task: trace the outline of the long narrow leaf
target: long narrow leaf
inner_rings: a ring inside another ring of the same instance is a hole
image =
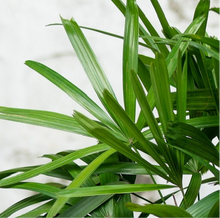
[[[49,184],[38,183],[34,182],[21,182],[16,184],[8,186],[7,189],[8,187],[12,188],[28,190],[43,194],[47,196],[49,196],[53,198],[55,197],[56,193],[60,191],[60,188],[54,186]]]
[[[61,18],[63,25],[71,43],[88,77],[94,89],[102,102],[103,102],[102,95],[102,94],[105,88],[106,89],[115,97],[114,93],[97,59],[94,53],[85,37],[80,28],[74,19],[68,20]]]
[[[135,0],[127,0],[126,12],[125,17],[125,30],[124,35],[123,56],[123,87],[124,101],[125,109],[130,118],[134,121],[135,119],[136,99],[132,88],[130,74],[131,70],[132,70],[137,73],[138,61],[138,33],[139,29],[138,14],[138,9]]]
[[[219,92],[219,69],[220,65],[219,67],[219,61],[218,61],[214,59],[213,60],[213,66],[214,70],[213,68],[214,74],[213,72],[214,75],[213,76],[215,77],[215,81],[217,89],[217,92]]]
[[[181,51],[180,51],[178,60],[177,73],[177,110],[177,120],[180,122],[185,122],[186,118],[186,110],[187,92],[187,58],[184,63],[183,70],[182,68],[182,58]]]
[[[0,187],[2,187],[17,183],[23,180],[25,180],[36,176],[52,170],[67,164],[79,158],[98,152],[104,151],[109,149],[109,146],[102,144],[99,145],[91,146],[87,148],[82,149],[70,154],[52,162],[46,164],[38,167],[31,170],[12,177],[1,180],[0,181]]]
[[[105,124],[110,127],[115,128],[114,124],[103,110],[93,101],[81,90],[69,81],[59,74],[53,70],[42,64],[37,62],[31,61],[26,61],[25,64],[46,78],[51,82],[58,87],[68,95],[75,101],[84,108],[90,113]]]
[[[72,189],[80,187],[102,163],[111,155],[116,152],[114,149],[110,149],[100,155],[93,161],[84,169],[80,172],[76,178],[67,186],[66,190],[72,190]],[[58,197],[58,199],[57,199],[47,215],[47,217],[52,217],[56,215],[63,207],[67,201],[68,201],[69,197]]]
[[[31,124],[40,126],[47,127],[64,131],[69,132],[75,133],[87,136],[90,136],[75,120],[74,118],[69,116],[58,113],[46,111],[35,110],[21,109],[4,107],[0,107],[0,119],[2,119]]]
[[[155,61],[155,65],[153,62],[152,64],[150,74],[151,72],[151,78],[153,91],[155,98],[157,108],[164,133],[166,132],[167,126],[168,121],[173,121],[174,119],[173,108],[171,98],[169,80],[165,59],[162,54],[156,53]]]
[[[199,194],[200,189],[202,180],[201,179],[201,174],[199,173],[193,173],[191,178],[190,183],[185,194],[184,198],[181,203],[180,206],[181,208],[186,209],[192,205],[195,201]]]
[[[158,47],[151,38],[147,38],[147,37],[143,39],[145,43],[143,43],[147,46],[145,47],[149,47],[153,52],[159,51],[159,48]],[[112,0],[112,1],[115,5],[122,13],[124,16],[125,14],[126,8],[124,3],[120,0]],[[139,29],[140,35],[149,36],[150,36],[146,31],[142,25],[140,23],[139,25]],[[140,17],[143,21],[143,15],[142,17],[141,12],[139,9],[140,13]]]
[[[197,5],[196,10],[195,10],[193,19],[195,19],[201,15],[204,15],[205,17],[205,21],[201,26],[198,31],[197,34],[204,36],[206,32],[206,28],[207,24],[209,11],[210,5],[210,1],[208,0],[200,0]]]
[[[131,75],[133,88],[140,106],[142,110],[146,120],[148,126],[149,126],[152,133],[159,146],[162,145],[163,145],[164,141],[161,131],[158,124],[148,103],[143,89],[135,73],[132,70]]]
[[[173,36],[171,29],[169,24],[161,7],[158,1],[159,0],[151,0],[151,2],[153,6],[160,21],[164,33],[167,38],[172,38]]]
[[[76,188],[76,189],[60,191],[58,194],[58,196],[75,197],[94,196],[99,195],[118,194],[133,193],[137,192],[150,191],[165,189],[170,188],[174,188],[175,186],[168,185],[152,184],[130,184],[118,185],[114,184],[116,185],[110,185],[96,186],[92,188],[91,187],[81,188]]]

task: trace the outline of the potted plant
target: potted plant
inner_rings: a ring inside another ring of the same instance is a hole
[[[1,213],[0,217],[7,217],[28,206],[37,205],[32,209],[18,217],[134,217],[133,211],[140,212],[139,217],[147,217],[151,214],[160,217],[218,217],[219,201],[218,191],[213,192],[200,200],[201,185],[212,182],[217,185],[219,181],[219,142],[214,144],[212,140],[219,137],[219,40],[209,36],[206,32],[207,21],[210,11],[219,13],[219,8],[210,8],[210,0],[200,0],[195,10],[194,16],[192,21],[183,33],[176,28],[170,26],[157,0],[151,1],[163,29],[163,37],[156,31],[144,13],[134,0],[127,0],[126,5],[120,0],[111,0],[115,5],[125,16],[125,29],[123,38],[118,36],[98,30],[94,30],[123,39],[123,68],[122,72],[124,105],[120,105],[112,88],[94,53],[75,19],[68,20],[61,17],[61,22],[74,49],[96,93],[105,109],[104,110],[79,88],[58,73],[43,64],[33,61],[25,61],[26,65],[50,81],[88,111],[93,116],[93,120],[76,110],[71,116],[48,111],[0,107],[0,118],[2,119],[48,127],[96,138],[98,141],[96,145],[77,150],[62,151],[56,154],[44,154],[50,161],[44,165],[21,167],[0,172],[0,188],[32,190],[35,194],[16,203]],[[37,175],[43,175],[68,181],[68,184],[60,182],[48,183],[32,182]],[[158,199],[153,202],[146,197],[142,197],[139,192],[157,191],[159,195]],[[151,182],[136,183],[137,175],[146,175],[151,178]],[[138,51],[139,45],[153,52],[153,56],[140,55]],[[132,202],[133,195],[141,199],[143,203]],[[190,180],[186,186],[183,182],[185,174],[189,176]],[[80,166],[74,161],[80,159],[86,164]],[[180,193],[180,202],[175,201],[176,193]],[[208,178],[202,179],[206,172],[210,173]],[[173,203],[166,203],[171,198]],[[164,194],[163,190],[167,190],[168,194]],[[155,108],[159,114],[153,112]],[[163,182],[158,182],[160,177]]]

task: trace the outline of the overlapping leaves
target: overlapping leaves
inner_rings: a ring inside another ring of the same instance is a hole
[[[202,173],[207,169],[215,176],[210,179],[216,183],[219,179],[219,147],[212,142],[213,138],[218,137],[219,119],[219,98],[218,94],[219,86],[219,40],[208,36],[206,29],[210,8],[209,0],[201,0],[196,8],[193,20],[183,33],[171,27],[158,1],[151,1],[163,30],[164,38],[157,32],[135,0],[128,0],[126,4],[119,0],[111,0],[125,16],[125,26],[124,37],[119,37],[124,40],[123,55],[123,84],[124,106],[119,104],[108,80],[93,51],[77,23],[74,19],[68,20],[61,18],[62,23],[72,46],[82,65],[91,83],[106,111],[103,110],[79,88],[56,72],[43,64],[32,61],[25,61],[27,65],[54,84],[90,113],[96,120],[91,119],[77,111],[71,116],[45,111],[0,107],[0,118],[20,122],[42,126],[75,133],[95,138],[99,141],[96,145],[75,151],[68,151],[57,154],[44,155],[53,161],[40,166],[35,166],[13,169],[0,173],[0,187],[26,189],[40,193],[20,201],[0,214],[6,217],[23,208],[41,201],[42,205],[20,216],[36,217],[45,214],[49,217],[62,217],[85,216],[89,214],[93,217],[98,215],[107,216],[111,212],[113,216],[133,216],[124,206],[124,202],[132,200],[128,194],[143,191],[166,189],[176,186],[178,190],[165,196],[159,191],[160,199],[152,204],[142,206],[131,203],[126,204],[130,210],[142,212],[141,217],[147,217],[149,213],[162,217],[173,217],[214,216],[217,212],[218,196],[215,192],[195,203],[202,184]],[[70,181],[69,186],[58,183],[46,184],[25,181],[39,175],[45,175]],[[182,200],[179,206],[161,204],[178,191],[182,193]],[[136,174],[149,175],[154,184],[135,184]],[[151,49],[155,56],[151,57],[137,54],[139,44]],[[189,186],[183,187],[183,174],[192,174]],[[155,175],[160,176],[171,184],[156,184]],[[75,162],[78,158],[87,163],[83,166],[79,166]],[[136,110],[136,100],[140,108],[140,114]],[[144,42],[139,42],[139,35]],[[154,110],[158,112],[156,116]],[[151,161],[149,157],[156,162]]]

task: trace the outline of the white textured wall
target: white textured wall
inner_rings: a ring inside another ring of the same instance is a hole
[[[48,110],[71,115],[75,109],[82,111],[69,97],[45,79],[23,64],[25,60],[33,60],[42,62],[63,75],[85,91],[89,96],[98,101],[75,55],[62,26],[58,26],[44,27],[48,24],[60,22],[59,15],[68,19],[72,17],[81,25],[97,28],[123,35],[123,30],[124,18],[111,2],[110,0],[67,0],[63,1],[57,0],[1,0],[0,7],[0,105],[5,106],[21,108]],[[94,140],[63,132],[29,125],[0,120],[0,171],[14,167],[44,163],[44,160],[39,157],[45,153],[53,153],[67,149],[75,149],[88,146],[95,142]],[[119,99],[121,99],[121,64],[122,44],[121,40],[102,35],[89,31],[84,31],[108,77]],[[180,8],[180,14],[175,13],[182,4],[181,0],[161,1],[168,18],[172,26],[178,26],[183,31],[192,18],[192,11],[198,1],[185,0],[184,8]],[[22,191],[10,191],[0,189],[0,212],[9,205],[27,194]],[[137,2],[144,6],[148,18],[155,23],[156,28],[160,30],[157,20],[151,6],[143,0]],[[211,27],[208,31],[213,35],[218,35],[218,16],[214,14],[210,20]],[[213,0],[211,4],[218,6],[218,0]]]

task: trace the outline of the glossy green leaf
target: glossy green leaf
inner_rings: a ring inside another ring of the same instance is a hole
[[[89,155],[93,153],[104,151],[109,149],[109,146],[102,144],[99,145],[91,146],[87,148],[82,149],[70,154],[52,162],[46,164],[30,170],[26,172],[16,175],[12,177],[1,180],[0,181],[0,187],[2,187],[17,183],[24,180],[28,179],[52,170],[67,164],[75,160],[84,156]]]
[[[192,205],[195,201],[199,194],[200,189],[202,180],[201,179],[201,174],[199,173],[193,173],[191,178],[190,183],[185,194],[184,198],[181,203],[180,206],[181,208],[186,209]]]
[[[59,196],[74,197],[80,197],[91,196],[102,195],[115,194],[119,194],[148,191],[152,191],[156,190],[172,188],[176,186],[167,185],[155,184],[117,184],[119,185],[113,184],[115,185],[110,185],[96,186],[92,188],[90,187],[80,188],[76,188],[71,190],[67,190],[61,191],[58,193],[58,198]]]
[[[143,39],[145,43],[144,43],[146,47],[148,47],[154,52],[158,51],[159,50],[157,45],[156,45],[152,39],[146,37],[146,38]],[[124,3],[120,0],[112,0],[112,1],[115,5],[122,13],[124,16],[126,13],[126,8]],[[139,22],[139,29],[140,35],[150,36],[141,24]],[[140,15],[140,17],[143,21],[144,19],[142,15],[140,10],[139,9]],[[142,22],[146,23],[146,18],[145,21]]]
[[[127,203],[127,205],[126,205],[129,209],[133,211],[142,212],[155,215],[155,216],[164,217],[193,217],[192,215],[183,209],[176,206],[169,205],[153,204],[143,206],[131,203]]]
[[[219,191],[215,191],[202,199],[185,210],[188,212],[194,217],[207,217],[212,208],[216,203],[219,199]]]
[[[168,75],[167,66],[165,60],[165,59],[162,54],[156,53],[155,61],[155,65],[154,63],[152,63],[150,71],[151,78],[153,91],[155,98],[156,105],[161,123],[164,134],[165,133],[167,129],[167,125],[168,121],[173,121],[174,119],[173,109],[170,91],[169,79]]]
[[[26,61],[25,64],[46,78],[72,98],[75,101],[84,108],[90,113],[105,124],[114,128],[116,127],[104,111],[93,101],[81,90],[69,81],[59,74],[53,70],[44,65],[37,62],[31,61]]]
[[[210,5],[210,0],[200,0],[198,4],[197,5],[196,10],[195,10],[193,19],[195,20],[198,17],[202,15],[205,15],[205,21],[201,26],[198,31],[197,34],[201,35],[205,35],[206,31],[206,29],[208,18],[209,11]]]
[[[57,192],[59,192],[60,188],[56,187],[55,183],[53,184],[47,184],[32,182],[22,182],[15,184],[6,187],[8,188],[8,187],[12,188],[28,190],[43,194],[47,196],[54,198]]]
[[[15,168],[3,171],[0,172],[0,179],[6,178],[7,177],[13,174],[22,172],[26,172],[30,170],[34,169],[40,166],[41,165],[37,165],[33,166],[23,167]],[[48,172],[42,173],[45,175],[57,178],[68,180],[72,180],[73,177],[67,172],[65,171],[61,168],[57,168],[57,169],[52,170]],[[42,156],[44,157],[48,156],[46,155]],[[74,170],[78,170],[76,169],[74,168]]]
[[[99,94],[100,96],[104,89],[108,90],[114,95],[111,87],[105,75],[88,42],[80,29],[78,25],[73,18],[69,21],[70,20],[63,19],[61,18],[64,27],[66,31],[72,45],[85,70],[94,88],[97,92],[98,96]]]
[[[159,0],[151,0],[151,2],[155,10],[160,22],[163,29],[163,31],[164,35],[168,38],[172,38],[173,36],[173,34],[172,34],[170,26],[162,9],[158,1]]]
[[[88,42],[77,23],[76,22],[73,18],[70,21],[65,19],[61,18],[63,25],[71,43],[83,67],[93,87],[101,101],[105,104],[105,102],[103,102],[102,94],[104,90],[105,89],[106,89],[115,97],[114,93],[107,78],[96,57]]]
[[[186,118],[186,113],[187,95],[187,59],[185,60],[184,65],[182,70],[182,58],[181,51],[180,51],[178,60],[177,73],[177,87],[176,85],[177,91],[177,120],[180,122],[185,122]]]
[[[125,109],[130,118],[134,121],[135,119],[136,99],[132,88],[130,74],[131,70],[132,70],[137,73],[138,65],[138,33],[139,29],[138,14],[138,9],[135,0],[127,0],[126,10],[125,17],[125,30],[124,35],[123,56],[123,89],[124,101]]]
[[[74,120],[74,118],[69,116],[53,112],[36,110],[23,109],[13,108],[4,107],[0,107],[0,119],[2,119],[14,121],[24,123],[41,126],[43,127],[47,127],[64,131],[69,132],[75,133],[87,136],[91,136]]]

